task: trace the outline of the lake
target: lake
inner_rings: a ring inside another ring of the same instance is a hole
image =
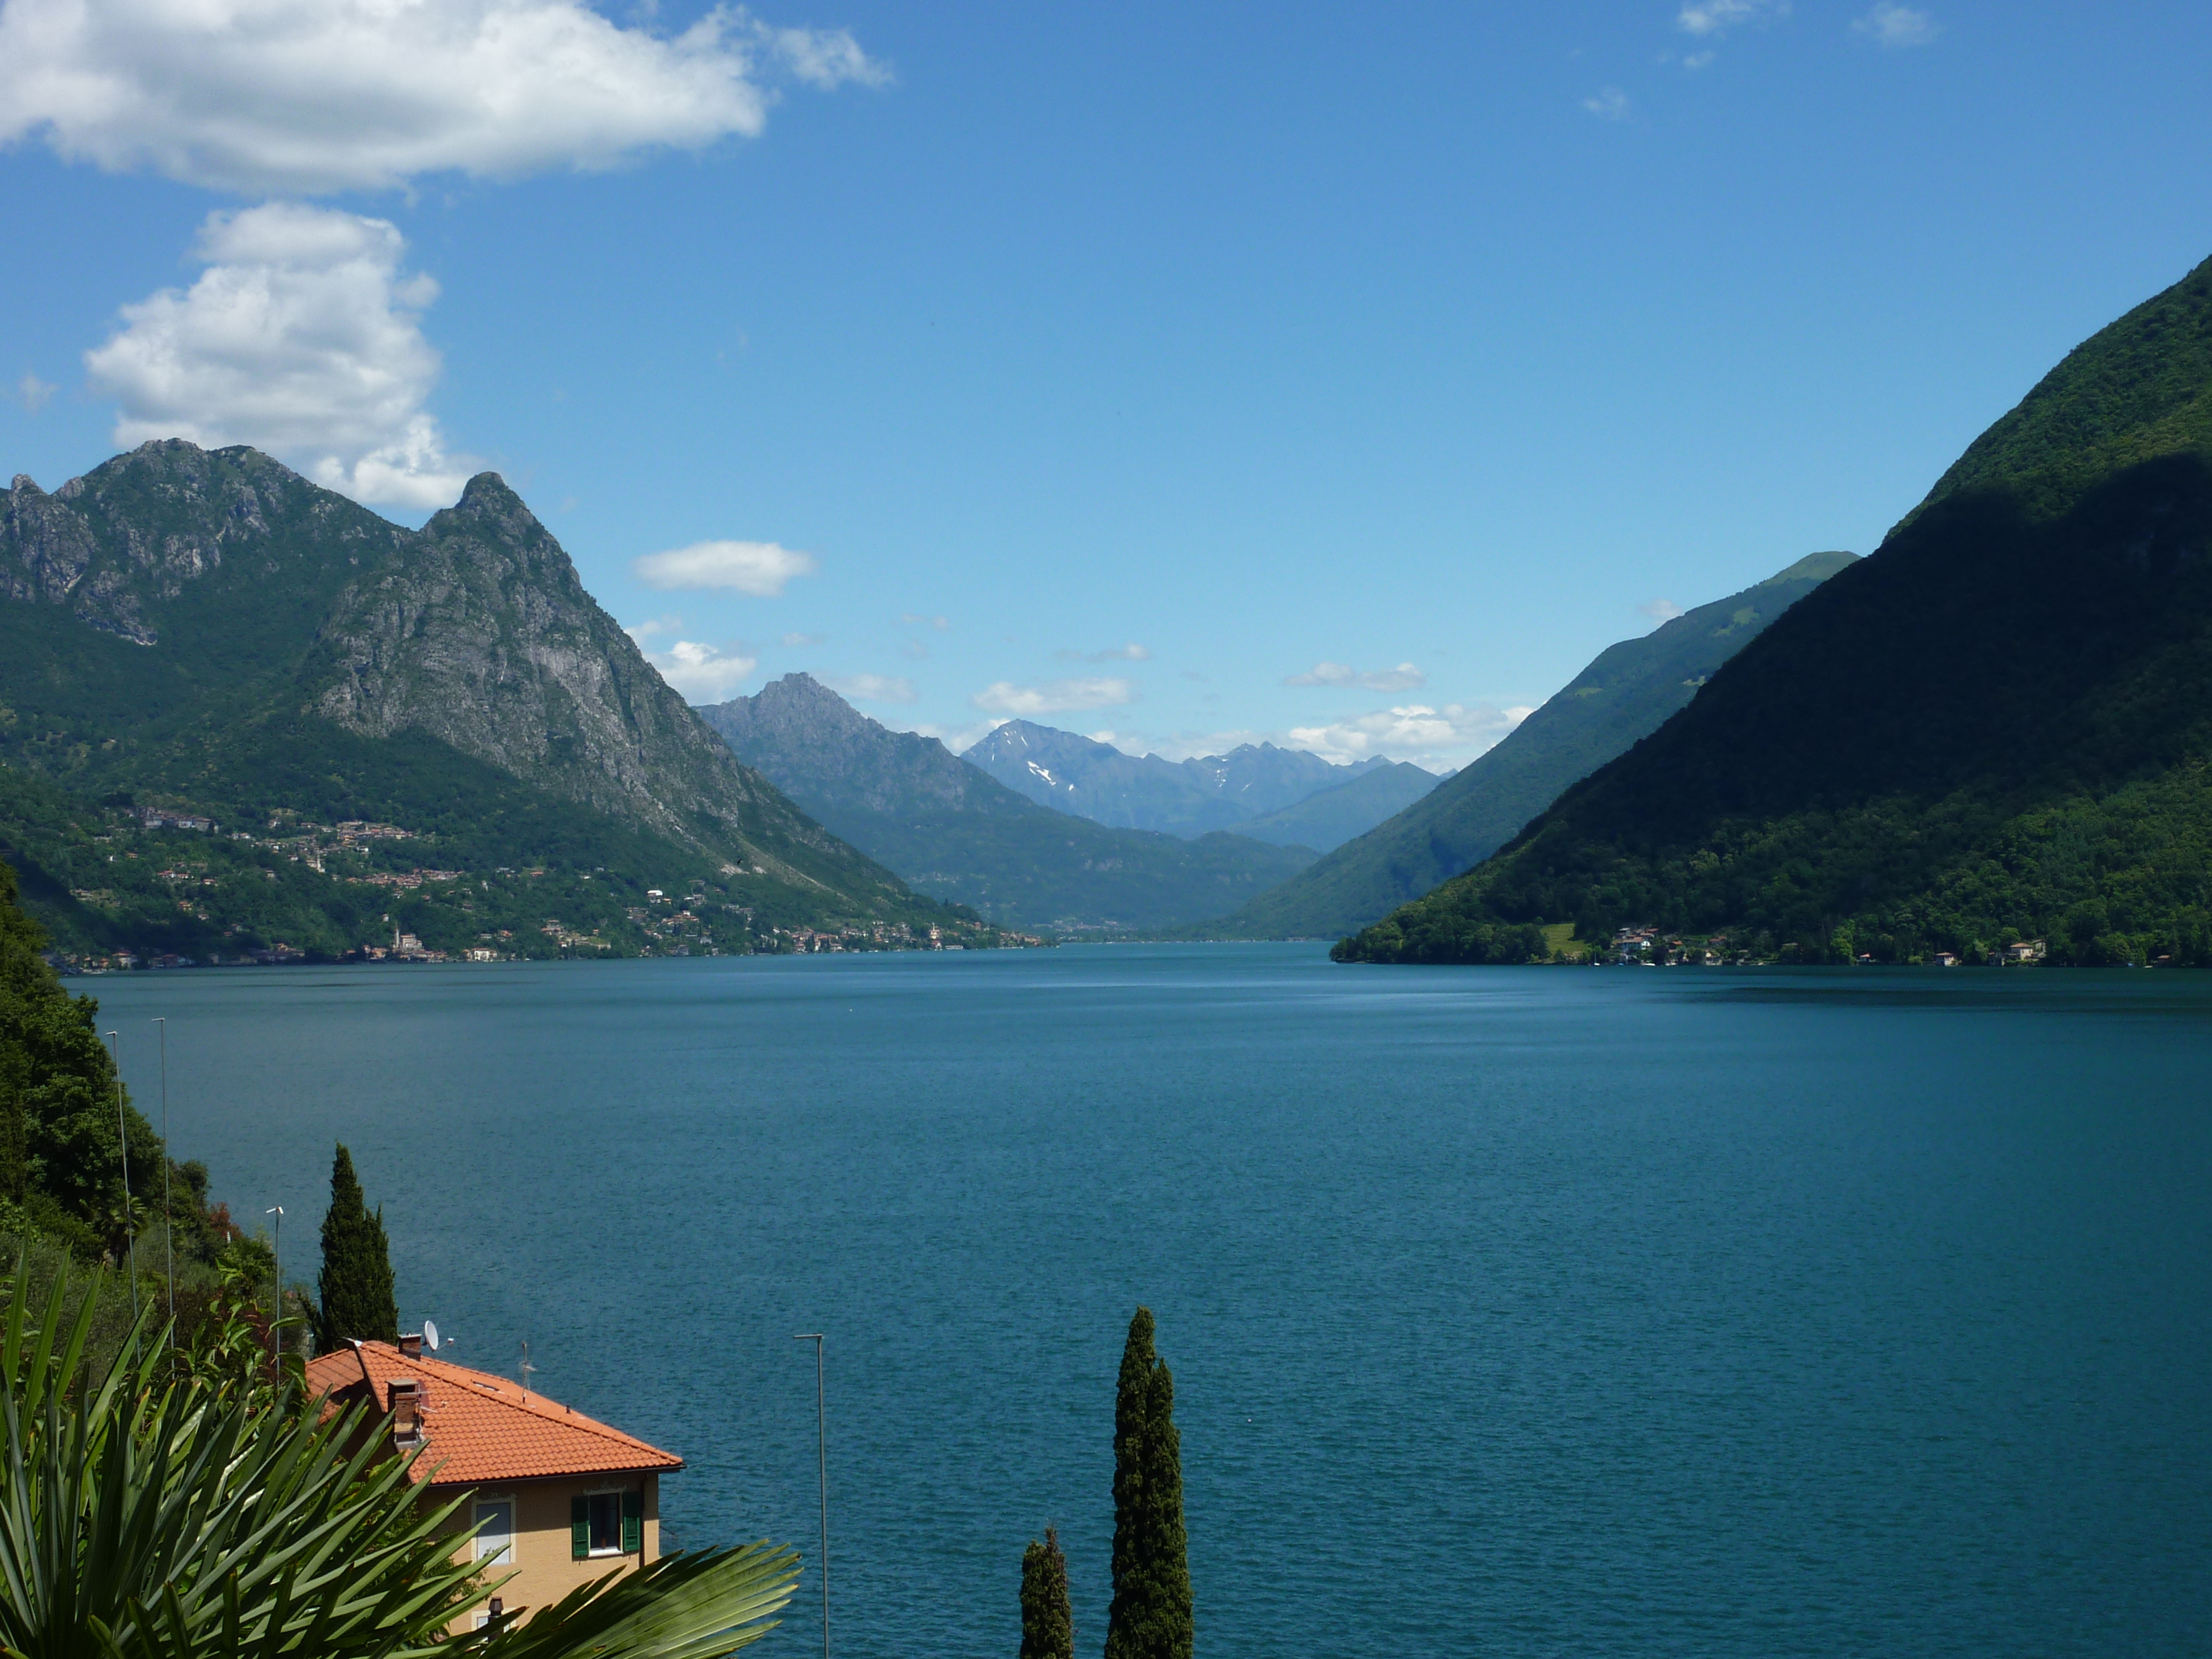
[[[460,1363],[513,1373],[526,1340],[537,1388],[685,1456],[663,1500],[673,1545],[775,1537],[805,1549],[811,1570],[787,1624],[755,1652],[799,1656],[817,1643],[814,1357],[793,1332],[827,1333],[834,1650],[851,1659],[1015,1654],[1021,1549],[1052,1522],[1070,1557],[1079,1652],[1097,1652],[1108,1598],[1113,1385],[1129,1314],[1148,1304],[1175,1375],[1200,1655],[2202,1656],[2212,1644],[2212,975],[2055,971],[1350,969],[1290,945],[452,968],[209,970],[88,979],[143,1109],[160,1112],[151,1017],[167,1018],[170,1135],[242,1218],[282,1203],[288,1274],[312,1279],[333,1140],[345,1140],[391,1232],[404,1321],[434,1316]]]

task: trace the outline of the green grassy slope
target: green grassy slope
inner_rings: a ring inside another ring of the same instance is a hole
[[[1475,865],[1509,839],[1570,785],[1624,751],[1689,702],[1701,683],[1786,610],[1854,558],[1848,552],[1810,555],[1761,583],[1672,619],[1647,635],[1611,646],[1498,745],[1375,830],[1333,850],[1307,871],[1202,931],[1209,936],[1238,938],[1334,937],[1364,926]]]
[[[1684,713],[1568,793],[1492,860],[1338,947],[1346,960],[1486,960],[1523,955],[1528,924],[1572,920],[1583,939],[1647,924],[1790,960],[1911,960],[1948,950],[1972,958],[2016,939],[2047,939],[2052,961],[2212,960],[2212,462],[2197,422],[2212,385],[2212,286],[2204,269],[2085,344],[1984,439],[1876,554],[1808,597],[1716,676]]]

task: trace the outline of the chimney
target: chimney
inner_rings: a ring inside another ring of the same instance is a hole
[[[393,1379],[389,1385],[389,1397],[395,1444],[411,1447],[421,1437],[419,1383],[413,1379]]]
[[[402,1357],[411,1359],[420,1358],[423,1338],[420,1333],[401,1334],[398,1346]]]

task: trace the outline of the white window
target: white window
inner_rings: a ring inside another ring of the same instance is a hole
[[[622,1492],[613,1492],[589,1494],[589,1553],[592,1556],[613,1555],[623,1553],[622,1527]]]
[[[489,1566],[511,1566],[514,1561],[514,1506],[512,1498],[478,1498],[474,1504],[474,1516],[477,1528],[475,1543],[477,1563]]]

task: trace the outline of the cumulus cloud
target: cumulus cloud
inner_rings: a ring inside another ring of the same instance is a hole
[[[851,701],[871,702],[907,704],[917,701],[917,693],[911,681],[906,678],[865,673],[848,676],[823,676],[821,683]]]
[[[1787,0],[1686,0],[1677,13],[1677,26],[1685,32],[1699,38],[1716,36],[1738,26],[1787,15],[1790,9]]]
[[[1656,623],[1662,623],[1685,614],[1684,610],[1670,599],[1657,597],[1637,607],[1639,613],[1650,618]]]
[[[390,222],[309,206],[274,203],[234,213],[216,212],[203,225],[194,253],[207,267],[188,290],[166,289],[122,310],[123,328],[84,357],[94,386],[120,404],[113,440],[125,448],[153,438],[181,437],[207,447],[251,443],[356,499],[422,508],[448,505],[458,497],[471,470],[465,458],[448,455],[437,422],[423,407],[442,366],[418,321],[439,290],[430,277],[402,273],[404,239]]]
[[[1625,121],[1632,116],[1632,107],[1627,94],[1617,87],[1607,87],[1583,100],[1583,107],[1592,114],[1607,120]]]
[[[1929,13],[1885,0],[1852,23],[1854,32],[1871,38],[1884,47],[1895,48],[1926,45],[1935,40],[1940,27]]]
[[[1152,653],[1143,645],[1132,641],[1122,645],[1088,653],[1066,648],[1056,651],[1054,655],[1060,660],[1087,662],[1096,664],[1118,660],[1150,661]]]
[[[27,413],[35,414],[44,407],[57,389],[54,385],[42,381],[33,373],[27,371],[13,387],[8,389],[7,396]]]
[[[715,539],[642,556],[633,562],[633,574],[650,586],[665,590],[695,589],[727,589],[759,597],[777,597],[792,578],[813,573],[817,564],[811,555],[769,543]]]
[[[1005,681],[996,682],[969,699],[975,707],[988,713],[1022,717],[1123,705],[1137,701],[1140,694],[1133,682],[1121,678],[1102,677],[1057,680],[1036,685],[1018,685]]]
[[[1292,728],[1287,734],[1291,746],[1306,749],[1340,764],[1382,755],[1437,769],[1439,766],[1463,764],[1495,744],[1532,712],[1531,708],[1451,704],[1437,707],[1409,703],[1320,726]]]
[[[625,630],[669,685],[693,704],[729,701],[757,668],[757,659],[739,645],[728,649],[680,638],[671,640],[664,648],[655,648],[653,642],[660,635],[672,633],[682,626],[680,618],[668,617],[643,623]]]
[[[1426,684],[1426,675],[1411,662],[1402,663],[1391,670],[1364,672],[1345,665],[1323,660],[1307,672],[1286,677],[1281,684],[1292,687],[1322,686],[1352,686],[1386,692],[1396,692],[1419,689]]]
[[[186,183],[242,191],[296,194],[390,188],[443,172],[504,179],[557,168],[606,169],[654,148],[698,149],[726,137],[757,135],[783,76],[819,88],[889,80],[848,32],[773,27],[726,3],[672,36],[617,25],[580,0],[8,0],[0,13],[0,143],[40,138],[63,156],[118,172],[150,170]]]

